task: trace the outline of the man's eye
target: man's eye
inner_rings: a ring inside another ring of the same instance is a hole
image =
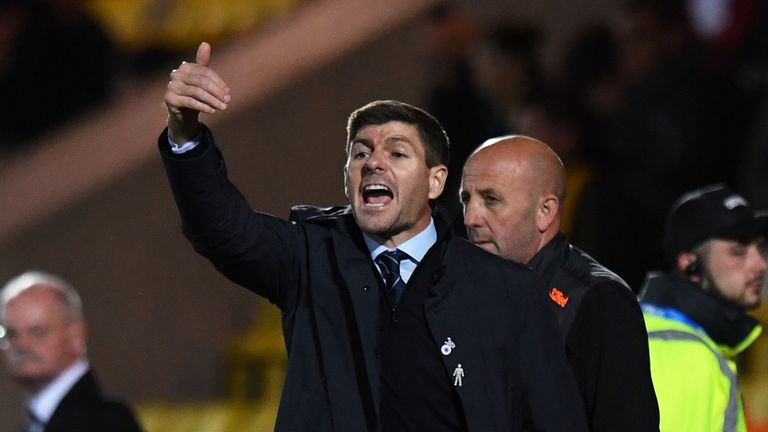
[[[736,256],[742,256],[746,255],[747,251],[747,247],[739,245],[741,246],[736,246],[731,248],[730,251],[731,255]]]
[[[768,257],[768,242],[764,241],[761,241],[757,246],[758,250],[764,257]]]
[[[398,159],[407,157],[407,155],[403,152],[395,151],[391,153],[394,158],[398,158]]]
[[[42,338],[46,336],[48,334],[48,330],[45,328],[33,328],[30,333],[33,337],[38,338]]]
[[[768,253],[768,241],[765,240],[765,238],[761,237],[757,240],[756,239],[755,245],[759,253],[764,256]]]
[[[368,152],[362,151],[358,151],[353,153],[353,159],[361,159],[366,158],[369,154]]]
[[[464,206],[466,207],[469,202],[470,198],[469,194],[465,193],[461,193],[463,194],[460,194],[460,203]]]

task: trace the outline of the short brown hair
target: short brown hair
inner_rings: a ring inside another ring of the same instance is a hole
[[[397,121],[416,126],[424,146],[426,163],[429,168],[442,164],[447,166],[449,161],[449,140],[442,126],[434,117],[422,109],[403,102],[392,100],[379,100],[370,103],[356,110],[349,115],[347,126],[347,134],[346,151],[349,152],[352,141],[362,127],[373,125],[381,125],[393,121]]]

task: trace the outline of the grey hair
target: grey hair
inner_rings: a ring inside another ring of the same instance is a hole
[[[0,322],[4,321],[6,306],[9,302],[29,289],[33,287],[42,286],[54,290],[65,309],[69,318],[75,320],[81,320],[84,316],[80,297],[76,290],[68,283],[59,277],[40,271],[28,271],[15,277],[5,284],[0,292]]]

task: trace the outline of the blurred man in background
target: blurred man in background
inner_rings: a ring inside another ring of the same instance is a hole
[[[103,391],[90,367],[86,354],[86,325],[79,296],[71,286],[59,278],[39,272],[27,272],[9,281],[0,292],[0,322],[5,330],[2,347],[10,374],[24,389],[28,395],[26,406],[26,423],[22,430],[26,432],[135,432],[141,429],[131,410],[125,405]]]

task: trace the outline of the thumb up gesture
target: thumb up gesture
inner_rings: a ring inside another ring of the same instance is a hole
[[[231,99],[229,87],[209,65],[211,57],[211,45],[203,41],[198,47],[195,63],[184,62],[170,73],[170,77],[164,97],[164,102],[168,112],[168,125],[169,137],[173,142],[181,144],[192,139],[197,136],[200,130],[200,123],[198,117],[201,112],[212,114],[219,110],[226,110]]]

